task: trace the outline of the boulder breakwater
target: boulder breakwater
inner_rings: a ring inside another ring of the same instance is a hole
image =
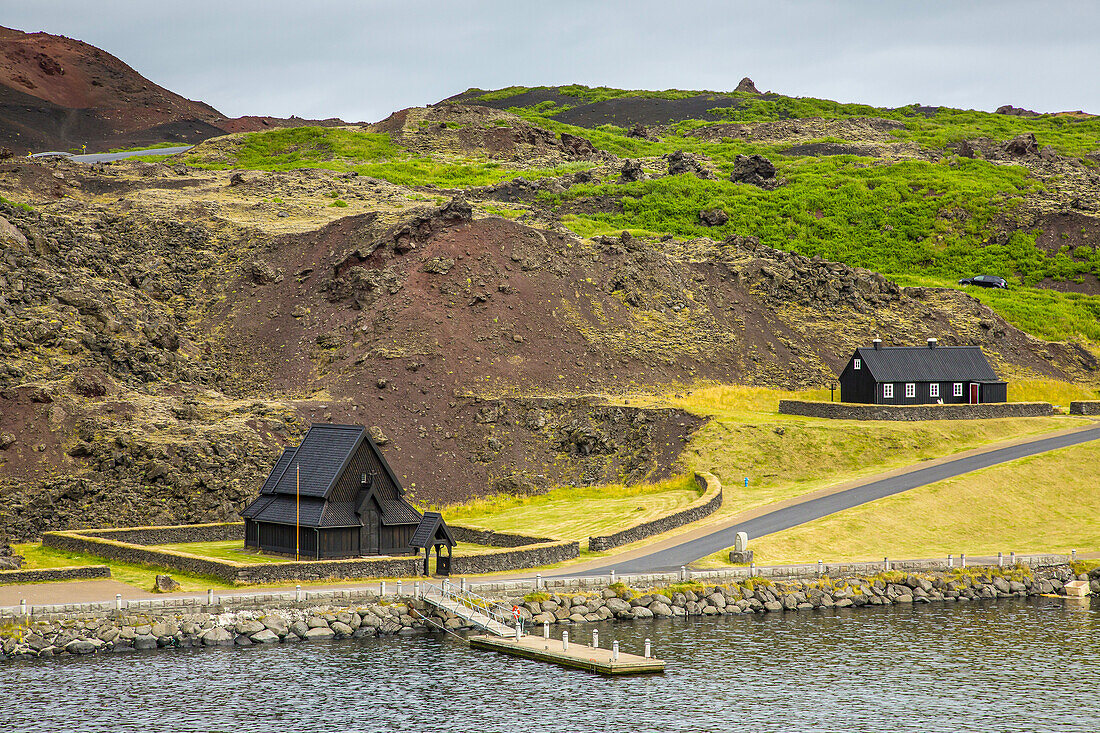
[[[864,607],[932,603],[970,603],[1062,593],[1067,582],[1084,579],[1094,593],[1100,593],[1100,567],[1079,575],[1068,565],[1034,569],[1022,566],[1003,568],[976,567],[945,572],[919,573],[893,571],[857,577],[774,580],[755,578],[714,585],[688,581],[657,587],[635,588],[620,582],[580,591],[539,591],[502,599],[529,625],[565,625],[678,617],[827,612]],[[129,609],[88,614],[25,615],[5,618],[0,625],[0,660],[193,647],[244,646],[378,636],[420,634],[443,629],[457,633],[467,629],[463,620],[412,596],[365,596],[350,605],[310,602],[271,603],[265,607],[228,609],[217,605],[186,612],[149,614]]]

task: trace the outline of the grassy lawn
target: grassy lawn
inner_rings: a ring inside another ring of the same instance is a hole
[[[167,574],[179,582],[183,591],[202,591],[210,588],[221,589],[234,587],[212,577],[188,574],[172,569],[121,562],[83,553],[71,552],[44,547],[37,543],[13,544],[14,553],[25,557],[24,569],[44,569],[84,565],[106,565],[110,567],[113,579],[150,592],[154,586],[155,576],[159,574]]]
[[[1094,442],[1022,459],[892,496],[750,542],[758,564],[827,561],[944,557],[948,554],[985,555],[1014,552],[1100,552],[1100,443]],[[707,557],[706,565],[724,564],[729,550]]]
[[[950,455],[1000,441],[1088,424],[1085,418],[1066,416],[955,421],[889,422],[845,421],[782,415],[776,412],[780,398],[828,399],[827,391],[789,392],[758,387],[718,386],[683,392],[679,396],[655,395],[635,396],[625,400],[630,404],[664,404],[714,418],[691,439],[680,459],[687,470],[715,472],[725,487],[723,507],[714,515],[716,519],[862,477]],[[1061,383],[1024,387],[1028,397],[1059,393]],[[750,486],[743,487],[746,476]]]
[[[37,543],[13,544],[14,553],[25,557],[24,569],[46,569],[87,565],[106,565],[110,567],[112,578],[145,591],[151,591],[154,586],[155,576],[159,574],[169,575],[180,583],[182,591],[198,592],[210,589],[224,589],[242,586],[229,584],[213,577],[189,574],[169,568],[126,563],[84,553],[71,552],[44,547]],[[153,549],[168,549],[208,557],[245,563],[288,562],[294,559],[265,555],[245,550],[238,539],[220,542],[187,543],[153,546]],[[499,548],[463,543],[455,548],[455,555],[475,555],[499,550]],[[343,581],[322,580],[318,581],[293,581],[263,585],[290,586],[297,584],[305,586],[329,585]]]
[[[163,549],[187,553],[204,557],[243,563],[270,563],[293,562],[295,558],[267,554],[244,548],[242,540],[221,541],[192,543],[180,543],[152,546],[152,549]],[[499,549],[491,547],[466,543],[461,543],[455,547],[455,555],[466,555],[481,554]],[[302,560],[311,560],[311,557],[303,556]]]
[[[443,508],[445,515],[450,523],[477,528],[562,539],[575,539],[584,544],[589,536],[617,531],[637,522],[652,519],[685,506],[701,495],[692,475],[685,475],[652,485],[573,487],[556,488],[543,495],[521,497],[498,495]]]
[[[293,562],[293,558],[264,554],[254,550],[244,548],[243,540],[234,540],[192,543],[177,543],[151,546],[151,549],[158,549],[182,552],[205,557],[242,563],[264,563]]]

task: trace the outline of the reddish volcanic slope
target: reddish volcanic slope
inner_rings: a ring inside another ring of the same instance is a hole
[[[174,140],[193,142],[221,133],[225,117],[205,103],[189,100],[151,82],[117,58],[85,42],[46,33],[28,33],[0,27],[0,142],[18,153],[31,149],[60,148],[103,142],[122,144]]]
[[[194,143],[227,133],[309,124],[344,124],[339,120],[314,121],[298,118],[244,117],[231,120],[204,102],[190,100],[151,82],[115,56],[82,41],[41,32],[32,34],[0,26],[0,144],[19,154],[31,151],[77,148],[85,143],[91,151],[164,142]]]

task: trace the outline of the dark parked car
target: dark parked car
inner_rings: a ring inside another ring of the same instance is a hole
[[[1007,289],[1008,285],[1006,280],[1000,276],[981,275],[962,279],[957,282],[961,285],[972,285],[984,287]]]

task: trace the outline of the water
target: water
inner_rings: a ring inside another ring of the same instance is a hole
[[[986,604],[928,605],[598,625],[602,647],[617,639],[623,651],[641,652],[644,637],[652,638],[655,653],[669,663],[664,676],[610,678],[470,649],[449,636],[371,639],[264,647],[150,652],[0,663],[0,728],[12,731],[323,731],[508,732],[535,730],[570,731],[804,731],[1100,731],[1096,691],[1100,686],[1100,602],[1089,608],[1064,608],[1061,602],[1040,599]],[[573,641],[591,642],[591,626],[569,628]]]

